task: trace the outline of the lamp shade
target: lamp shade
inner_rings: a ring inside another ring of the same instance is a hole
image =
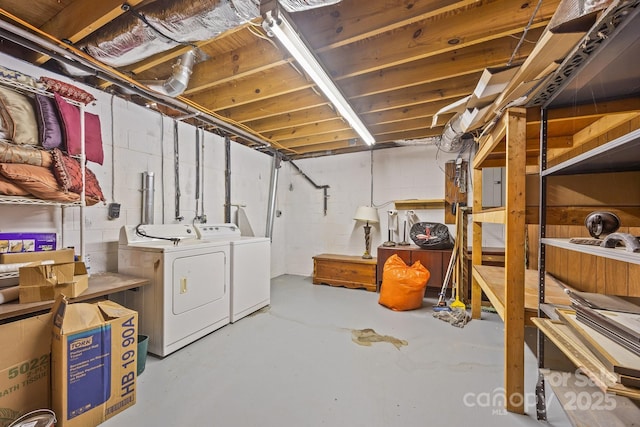
[[[379,223],[379,218],[377,209],[367,206],[359,206],[356,211],[354,218],[355,220],[364,221],[371,223]]]

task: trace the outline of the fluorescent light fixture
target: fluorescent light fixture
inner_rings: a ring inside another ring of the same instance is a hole
[[[376,142],[373,137],[331,79],[289,22],[285,18],[281,11],[276,19],[272,14],[272,11],[268,11],[265,20],[265,28],[269,35],[275,35],[335,107],[341,116],[345,118],[349,124],[359,135],[367,145],[372,145]]]

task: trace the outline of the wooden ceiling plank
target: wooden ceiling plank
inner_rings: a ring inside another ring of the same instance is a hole
[[[376,143],[395,142],[399,141],[403,141],[420,140],[420,139],[436,137],[442,135],[444,128],[442,127],[430,128],[426,128],[421,129],[417,129],[406,132],[401,132],[385,134],[379,135],[381,136],[376,135]]]
[[[226,83],[191,95],[187,97],[196,103],[201,104],[214,111],[244,105],[265,99],[283,95],[314,86],[314,84],[298,73],[292,66],[286,66],[262,72],[260,78],[243,79],[233,82]]]
[[[253,103],[248,107],[243,106],[224,109],[216,112],[221,115],[237,122],[243,123],[287,114],[327,105],[327,101],[320,97],[312,89],[308,89],[288,94],[259,101]]]
[[[360,115],[361,119],[366,123],[371,123],[384,124],[418,118],[427,118],[431,119],[436,112],[451,102],[447,100],[442,101],[432,102],[409,107],[405,107],[389,110],[383,112],[367,113]]]
[[[443,100],[452,100],[463,98],[473,91],[476,86],[482,72],[474,71],[474,72],[455,78],[431,82],[425,84],[355,99],[352,104],[356,112],[372,112],[383,111],[394,108],[405,107],[432,101]]]
[[[518,0],[498,0],[493,2],[483,3],[481,7],[472,8],[444,19],[437,19],[422,21],[394,31],[353,44],[334,49],[319,55],[320,60],[332,76],[349,77],[411,62],[504,37],[520,34],[530,19],[534,3],[526,8],[522,8],[522,2]],[[556,2],[543,2],[530,29],[545,27],[556,9]],[[458,44],[450,44],[449,40],[456,40]]]
[[[283,129],[298,126],[302,126],[309,123],[318,122],[322,122],[336,119],[337,116],[334,110],[325,104],[323,105],[299,111],[289,112],[277,115],[243,123],[261,133],[274,132]]]
[[[346,141],[350,140],[359,141],[358,134],[349,129],[347,130],[339,131],[332,133],[316,135],[293,139],[287,140],[282,143],[283,146],[298,151],[300,147],[321,144],[330,143],[338,141]]]
[[[278,131],[266,133],[265,136],[271,139],[276,140],[281,143],[287,140],[305,138],[329,133],[333,133],[351,130],[350,126],[345,121],[340,118],[334,118],[333,120],[320,122],[315,122],[293,127],[282,129]]]
[[[341,83],[344,89],[355,98],[367,96],[368,92],[379,94],[407,86],[407,82],[415,82],[415,86],[444,80],[452,76],[465,76],[471,73],[478,73],[487,67],[504,65],[508,59],[509,54],[500,54],[496,52],[511,52],[518,40],[510,38],[505,38],[492,42],[487,47],[481,48],[476,46],[463,49],[454,54],[449,54],[419,61],[411,66],[405,65],[388,72],[376,73],[349,79]],[[237,95],[243,90],[252,95],[245,95],[246,102],[251,101],[252,107],[243,109],[239,111],[236,107],[243,104],[216,107],[212,100],[198,97],[192,97],[195,102],[201,103],[227,117],[239,122],[251,121],[292,111],[293,105],[298,105],[300,99],[286,100],[294,94],[291,93],[285,97],[281,95],[271,99],[263,99],[256,104],[252,93],[256,89],[252,87],[245,88],[236,87],[228,90],[230,96]],[[525,55],[532,49],[525,44],[521,50],[521,55]],[[315,101],[311,106],[326,104],[324,99]],[[293,82],[288,80],[288,89],[293,89]],[[532,37],[536,37],[536,30],[532,30]],[[305,109],[298,106],[297,111]],[[375,88],[374,92],[367,89]],[[217,92],[212,90],[212,95]]]
[[[293,111],[287,111],[292,106],[285,104],[287,100],[282,98],[288,98],[293,94],[289,94],[283,97],[274,98],[273,104],[279,105],[280,109],[266,115],[259,112],[272,109],[259,107],[250,111],[238,111],[239,116],[235,113],[227,117],[236,116],[236,121],[240,121],[262,133],[317,122],[334,119],[338,116],[325,102],[308,109]],[[439,86],[443,88],[439,95],[437,89],[425,88],[425,93],[420,90],[414,92],[408,91],[400,93],[391,92],[374,96],[378,99],[370,103],[368,98],[364,98],[353,103],[357,112],[380,112],[410,106],[423,105],[433,101],[442,101],[434,107],[433,112],[429,111],[429,117],[453,98],[447,98],[449,87],[456,87],[458,79],[449,79],[444,81],[428,83],[435,88]],[[477,72],[469,76],[464,77],[465,81],[475,81],[474,77],[481,73]],[[258,112],[260,117],[256,118],[247,117],[247,114]],[[460,96],[466,95],[463,92]],[[414,93],[419,95],[414,97]]]
[[[296,14],[295,19],[300,28],[308,29],[308,33],[314,35],[309,42],[316,51],[327,50],[353,43],[424,20],[437,15],[478,3],[478,0],[463,0],[459,1],[443,0],[416,0],[409,2],[401,0],[369,0],[365,8],[360,1],[344,1],[336,5],[318,9],[310,13]]]
[[[399,122],[377,124],[370,126],[371,132],[375,134],[377,139],[386,134],[397,133],[411,131],[424,131],[425,128],[430,128],[431,121],[421,117],[420,118],[410,119]],[[443,117],[438,123],[439,124],[438,128],[442,128],[453,115],[450,114]]]
[[[349,99],[373,95],[389,91],[465,75],[474,72],[480,72],[489,67],[504,66],[508,61],[518,41],[510,37],[495,40],[481,45],[476,45],[451,52],[424,59],[390,69],[342,80],[338,83]],[[516,59],[524,58],[534,47],[524,43]],[[542,30],[536,29],[531,31],[530,37],[534,38],[540,35]]]
[[[258,38],[253,44],[231,51],[224,55],[211,57],[195,66],[188,87],[185,93],[187,95],[238,79],[264,72],[272,68],[280,68],[293,60],[272,44]]]
[[[311,153],[316,154],[335,154],[334,152],[338,150],[343,151],[341,150],[355,149],[353,150],[363,149],[367,148],[366,144],[362,142],[354,142],[348,139],[327,143],[314,144],[305,146],[297,147],[295,151],[299,154],[307,154]]]

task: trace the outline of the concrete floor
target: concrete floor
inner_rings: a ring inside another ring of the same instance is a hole
[[[537,369],[534,355],[527,350],[526,358],[527,408],[524,416],[504,412],[500,404],[491,405],[493,399],[500,401],[502,383],[503,324],[495,314],[483,313],[483,321],[473,321],[461,329],[432,317],[432,300],[426,300],[423,309],[407,312],[394,312],[377,304],[377,293],[311,284],[309,277],[286,275],[272,280],[272,306],[213,333],[163,359],[148,356],[145,372],[138,379],[137,404],[104,423],[104,427],[187,426],[263,427],[276,426],[385,426],[537,426],[533,392]],[[352,330],[366,329],[407,341],[408,345],[397,348],[386,341],[364,346],[352,342]],[[553,393],[549,392],[548,416],[550,426],[570,426]]]

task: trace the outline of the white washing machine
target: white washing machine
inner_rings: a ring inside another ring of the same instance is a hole
[[[230,316],[230,246],[228,241],[219,239],[211,241],[199,239],[193,225],[184,224],[125,226],[121,229],[118,262],[118,272],[149,279],[150,283],[135,290],[118,293],[113,299],[125,306],[139,312],[139,332],[149,336],[148,352],[163,357],[228,324]]]
[[[234,224],[195,224],[200,239],[211,241],[218,238],[230,241],[231,251],[231,281],[230,304],[230,319],[232,323],[270,304],[270,253],[271,243],[269,238],[263,237],[249,237],[241,236],[239,228]]]

